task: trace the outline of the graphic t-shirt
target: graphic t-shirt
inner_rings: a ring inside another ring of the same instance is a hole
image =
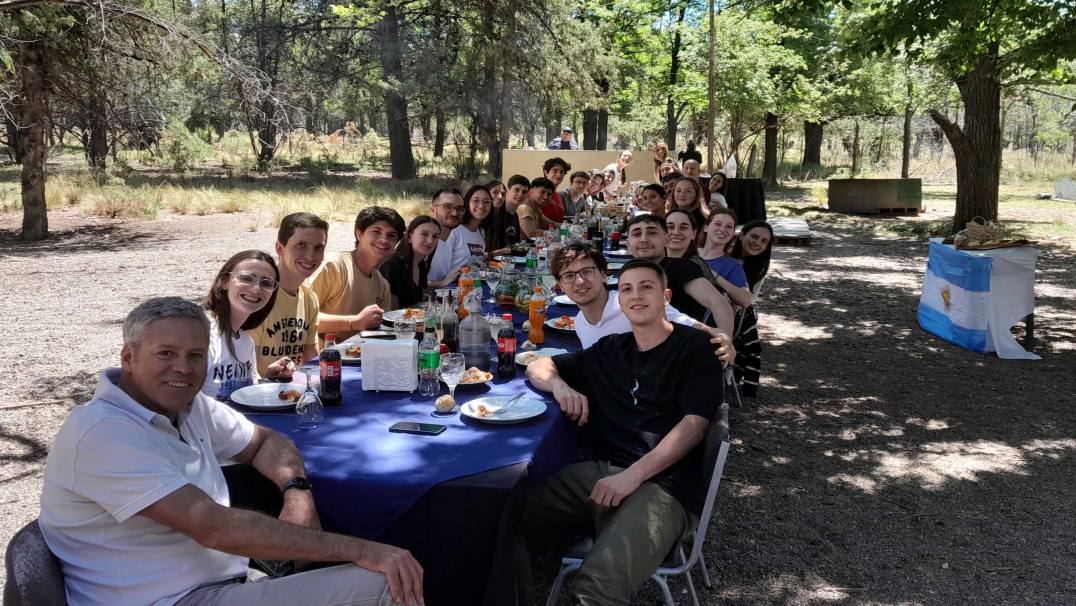
[[[713,352],[708,333],[674,323],[672,332],[662,343],[647,351],[640,351],[633,332],[606,336],[588,349],[552,357],[559,375],[573,388],[587,396],[590,406],[590,415],[585,429],[592,432],[595,459],[604,460],[621,467],[628,467],[648,453],[687,415],[697,415],[709,420],[723,400],[722,367]],[[699,468],[702,448],[698,446],[682,459],[650,479],[675,497],[689,510],[695,510],[702,495]]]
[[[215,317],[207,313],[210,324],[208,356],[208,371],[201,392],[209,396],[224,400],[236,390],[253,384],[259,377],[255,364],[256,355],[254,342],[248,334],[240,332],[238,336],[233,337],[222,335]],[[235,352],[234,357],[226,342],[229,337]]]
[[[257,371],[260,376],[265,375],[269,365],[282,357],[287,356],[297,365],[301,364],[305,347],[316,347],[319,306],[318,297],[306,286],[301,284],[295,296],[291,295],[281,289],[277,290],[273,309],[260,325],[245,332],[254,340],[257,359]]]
[[[452,231],[446,244],[452,251],[450,268],[469,266],[472,261],[484,262],[485,242],[485,235],[484,230],[480,228],[473,232],[465,226],[461,225]]]
[[[317,296],[320,313],[346,316],[357,315],[367,306],[376,304],[385,310],[389,309],[391,301],[389,284],[375,269],[370,276],[364,275],[354,264],[351,252],[344,252],[324,262],[319,271],[305,282]],[[356,331],[337,331],[335,335],[338,343],[358,333]],[[324,347],[324,337],[319,333],[318,338],[319,347]]]
[[[672,293],[670,304],[676,308],[702,322],[708,310],[685,291],[684,286],[696,279],[705,278],[700,267],[687,259],[665,257],[660,263],[668,275],[668,286]]]
[[[747,287],[748,285],[745,273],[738,261],[727,255],[723,255],[712,259],[705,259],[706,262],[713,271],[734,285],[740,287]]]
[[[509,248],[515,245],[524,239],[519,222],[519,217],[517,213],[511,213],[502,208],[501,211],[502,218],[500,224],[504,231],[506,243]]]

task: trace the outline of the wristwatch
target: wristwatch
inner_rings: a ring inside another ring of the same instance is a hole
[[[303,477],[296,477],[287,481],[283,486],[281,490],[282,494],[291,488],[295,488],[303,490],[311,490],[312,488],[311,484],[307,478]]]

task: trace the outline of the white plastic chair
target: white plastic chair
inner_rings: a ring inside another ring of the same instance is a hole
[[[676,604],[668,585],[668,577],[682,574],[686,576],[688,587],[694,606],[700,606],[691,571],[698,565],[706,589],[712,588],[712,583],[702,552],[708,528],[730,445],[729,440],[728,403],[723,403],[709,426],[704,443],[703,465],[700,471],[708,480],[708,488],[697,528],[690,538],[690,550],[685,554],[685,541],[678,542],[651,578],[660,585],[667,606],[672,606]],[[579,569],[589,547],[590,537],[576,543],[562,559],[562,567],[551,589],[545,606],[555,606],[563,583],[567,575]]]

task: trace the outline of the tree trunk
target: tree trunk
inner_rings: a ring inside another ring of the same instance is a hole
[[[749,149],[748,155],[748,159],[744,173],[744,178],[752,178],[753,170],[757,154],[757,145],[753,142]]]
[[[13,105],[6,108],[4,119],[10,152],[12,161],[17,164],[21,164],[24,153],[23,150],[23,135],[18,126],[9,116],[9,112],[16,112],[19,110]]]
[[[716,108],[715,107],[715,92],[716,84],[714,76],[715,70],[715,61],[714,57],[716,33],[715,26],[715,0],[708,0],[708,70],[707,82],[708,86],[707,125],[706,133],[707,141],[707,168],[711,174],[717,170],[715,164],[714,149]],[[767,159],[769,158],[767,151]]]
[[[860,126],[858,118],[854,120],[854,125],[852,147],[851,151],[852,157],[851,175],[854,177],[859,173],[860,153]]]
[[[509,0],[506,9],[507,32],[504,39],[504,60],[502,64],[501,93],[499,101],[498,116],[499,138],[496,152],[499,160],[498,165],[501,169],[492,174],[496,175],[503,171],[503,164],[501,160],[501,149],[509,147],[510,143],[512,95],[512,90],[514,59],[514,45],[516,41],[516,20],[517,0]]]
[[[598,110],[588,109],[583,110],[583,129],[582,148],[585,150],[597,150]]]
[[[105,101],[99,93],[93,93],[88,101],[86,114],[89,127],[85,144],[85,152],[87,161],[90,168],[105,169],[108,150],[108,134]]]
[[[43,50],[34,42],[19,45],[18,69],[22,98],[18,104],[19,111],[17,117],[21,131],[22,166],[21,187],[23,208],[22,239],[28,241],[40,240],[48,236],[48,223],[45,190],[45,164],[46,150],[44,133],[46,121],[46,102],[47,92],[45,83]]]
[[[942,130],[952,146],[956,162],[957,183],[956,208],[952,229],[953,233],[963,229],[975,216],[990,220],[998,218],[998,191],[1001,162],[1000,101],[1000,71],[997,61],[997,44],[980,57],[973,67],[956,81],[965,108],[962,128],[934,109],[928,113]]]
[[[407,110],[407,99],[393,86],[386,94],[386,114],[390,153],[391,177],[397,180],[410,180],[416,177],[415,162],[411,145],[411,136]],[[386,4],[384,8],[384,15],[380,24],[381,60],[383,73],[387,81],[398,83],[404,80],[400,52],[401,48],[399,19],[396,5]]]
[[[778,186],[777,175],[778,120],[778,116],[771,112],[767,112],[765,118],[766,129],[765,130],[765,148],[764,161],[762,173],[762,179],[764,187],[771,188]]]
[[[669,149],[675,149],[677,130],[677,119],[673,92],[679,78],[681,37],[680,27],[685,19],[688,4],[687,0],[681,0],[678,14],[678,18],[671,51],[671,59],[669,77],[667,82],[668,86],[667,97],[667,110],[666,114],[667,124],[666,143]]]
[[[602,150],[608,150],[608,119],[609,117],[607,109],[601,109],[598,113],[597,136],[596,134],[597,144],[597,149]]]
[[[912,119],[914,115],[914,110],[911,104],[912,93],[913,93],[911,80],[909,80],[907,87],[908,97],[908,101],[905,107],[903,130],[902,155],[901,178],[909,178],[911,147],[911,133]]]
[[[823,137],[823,123],[819,121],[804,120],[804,153],[801,165],[802,168],[821,168],[821,148]]]
[[[438,158],[443,157],[446,134],[446,120],[443,110],[438,109],[435,115],[434,139],[433,156]]]

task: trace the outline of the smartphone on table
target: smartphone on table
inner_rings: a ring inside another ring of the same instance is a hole
[[[388,430],[391,432],[417,434],[420,435],[438,435],[446,430],[446,426],[438,424],[410,422],[406,421],[400,421],[392,425]]]

